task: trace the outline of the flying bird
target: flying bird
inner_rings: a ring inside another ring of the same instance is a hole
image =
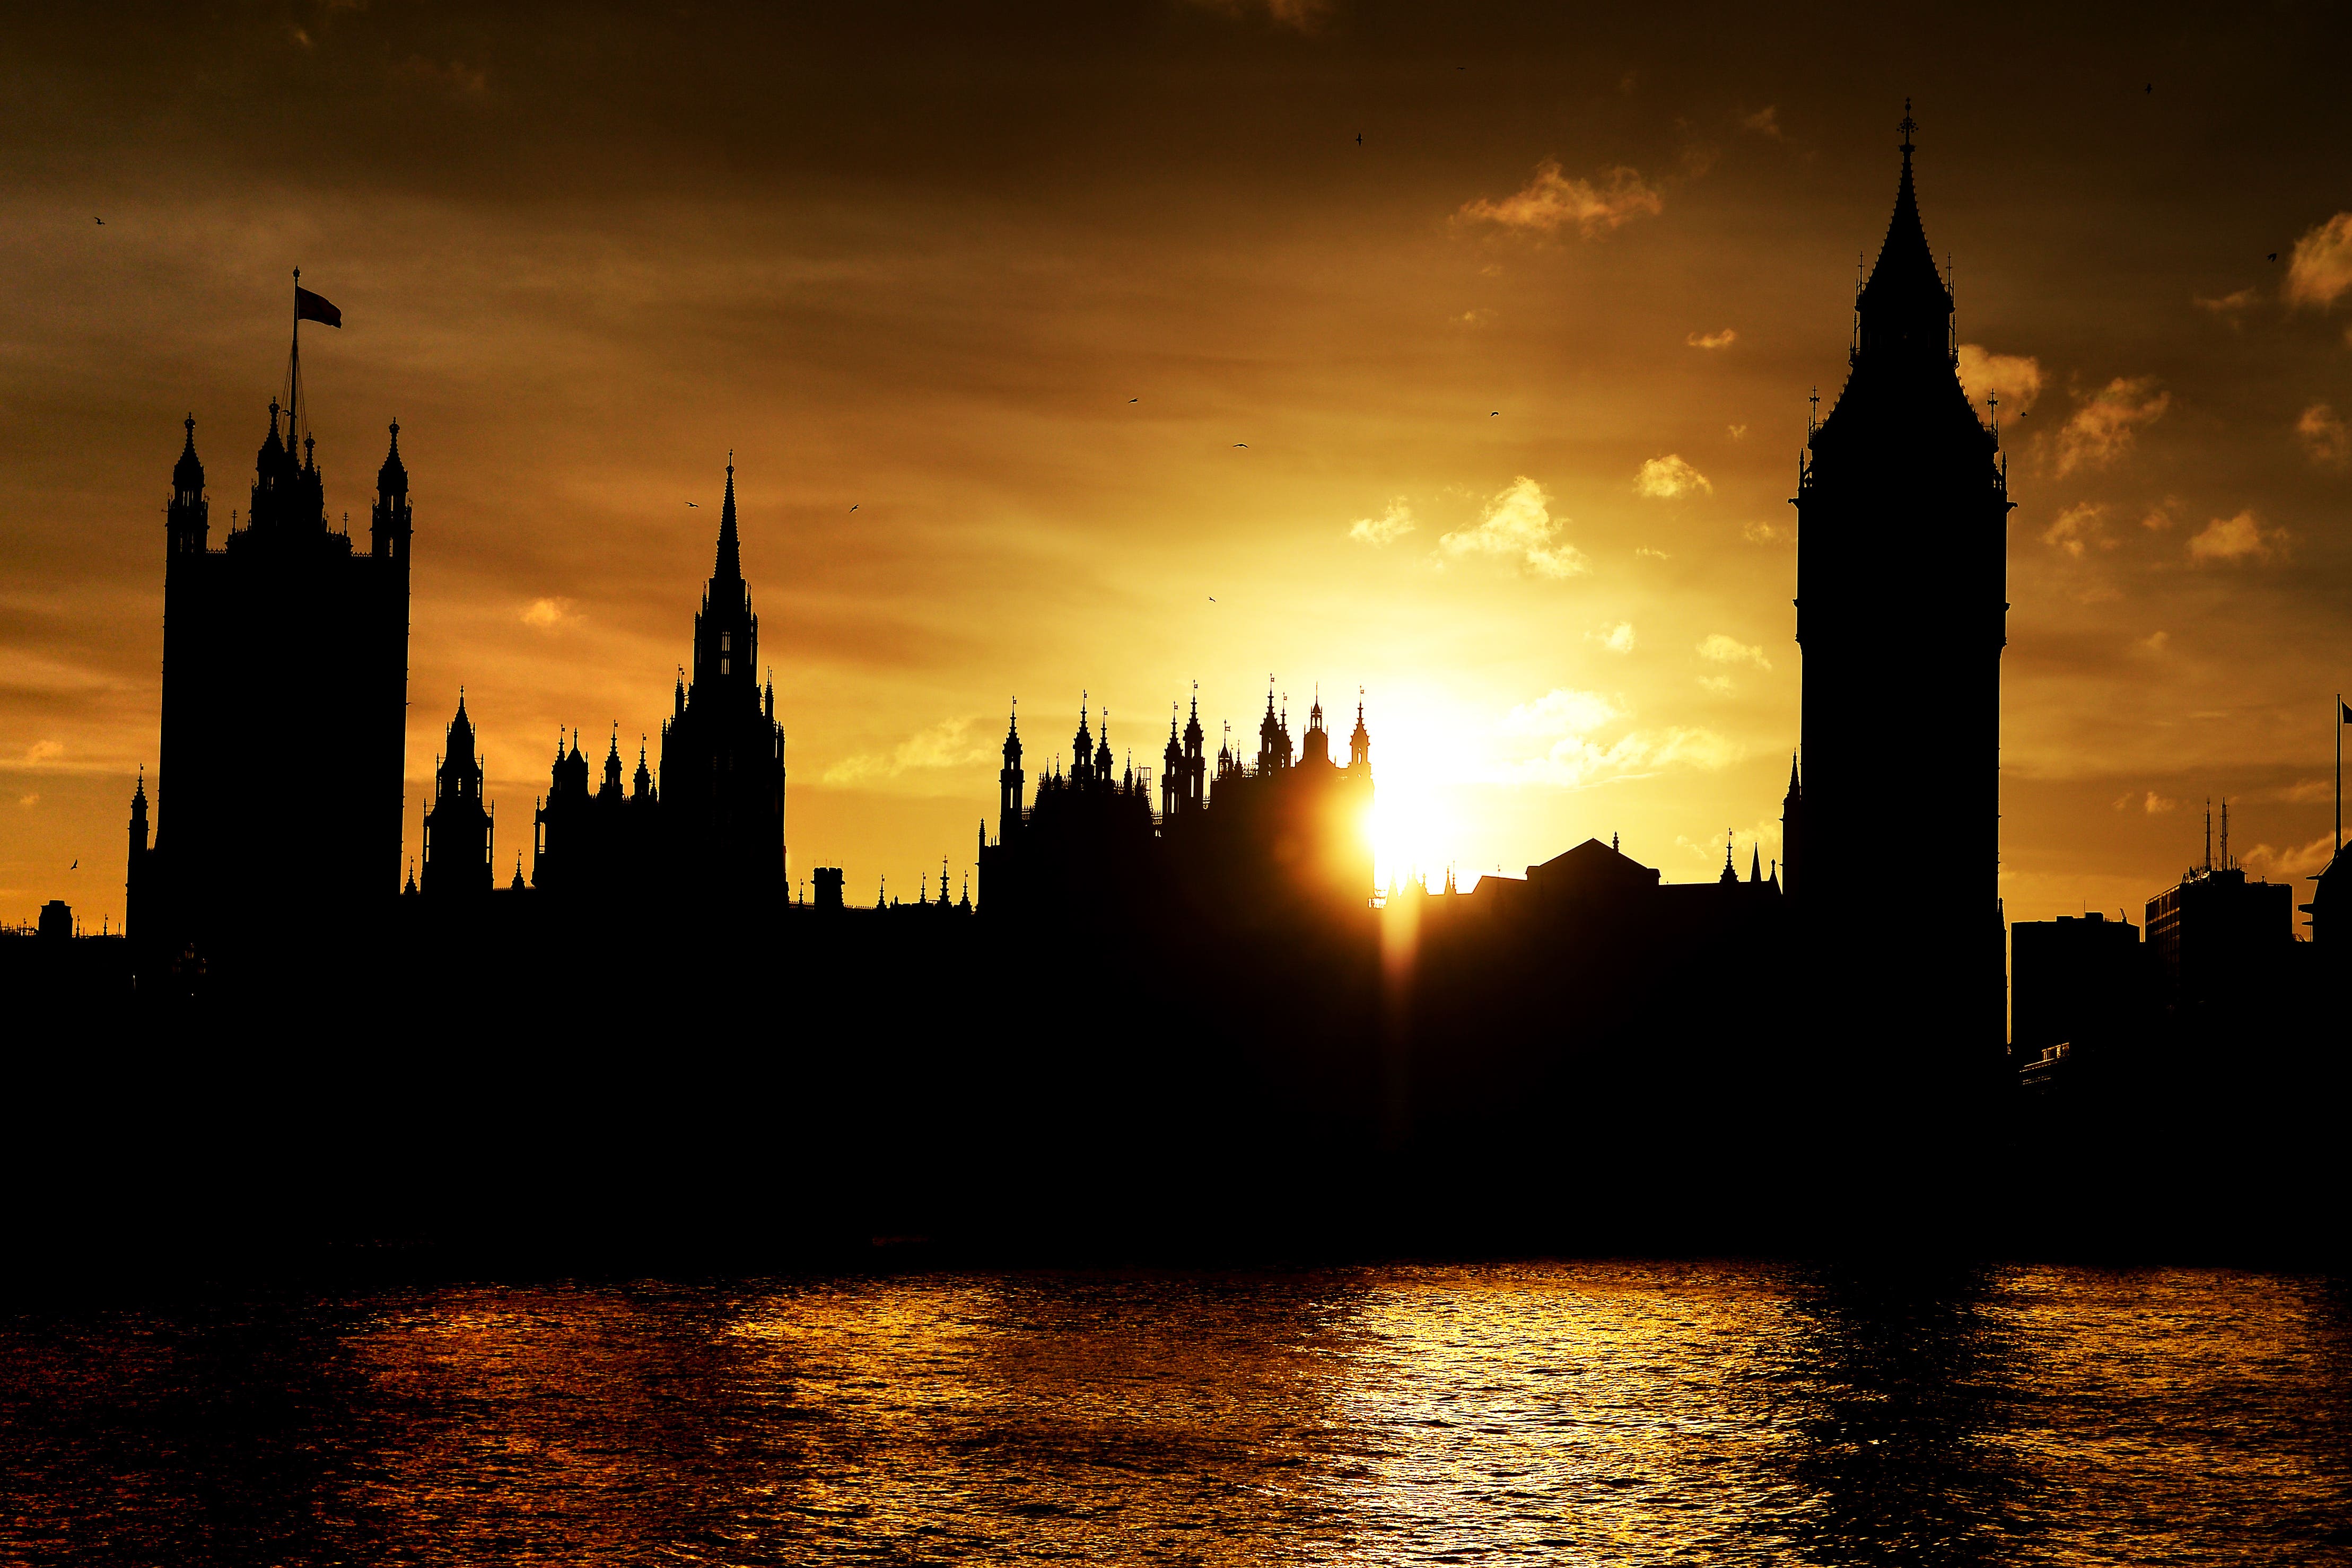
[[[78,870],[78,858],[76,858],[69,866],[69,871],[74,870]]]
[[[2145,92],[2148,94],[2152,94],[2153,87],[2152,81],[2146,85]]]
[[[1217,602],[1215,596],[1208,596],[1211,602]]]
[[[852,507],[848,509],[853,513],[859,508],[857,504],[853,504]]]
[[[1490,413],[1490,417],[1499,417],[1499,411],[1492,411]]]
[[[1137,398],[1131,396],[1129,402],[1131,403],[1135,403],[1140,401]]]
[[[689,507],[698,507],[698,504],[689,500],[687,504]]]
[[[1246,449],[1247,444],[1240,443],[1234,443],[1234,447],[1238,449]]]
[[[1360,146],[1363,143],[1363,139],[1362,134],[1360,131],[1355,137],[1356,143]]]
[[[2274,252],[2268,254],[2267,260],[2272,263],[2275,263],[2278,258],[2278,254]]]
[[[101,217],[94,217],[93,221],[95,225],[103,225],[105,220]]]

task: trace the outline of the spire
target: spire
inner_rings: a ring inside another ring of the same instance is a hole
[[[1953,301],[1925,235],[1915,186],[1911,134],[1916,129],[1907,98],[1903,122],[1902,168],[1895,204],[1879,258],[1857,301],[1860,357],[1886,353],[1949,355]]]
[[[173,475],[173,489],[182,495],[193,497],[203,489],[205,481],[203,467],[193,444],[194,417],[191,413],[184,422],[186,433],[183,452],[174,466]]]
[[[1733,835],[1727,832],[1725,867],[1717,879],[1719,883],[1737,883],[1738,880],[1733,865],[1733,849],[1732,841]]]
[[[407,489],[407,475],[397,447],[399,423],[395,418],[390,424],[390,443],[386,457],[379,471],[379,493],[388,495],[404,495]]]
[[[741,580],[741,573],[734,486],[734,466],[730,449],[727,476],[720,531],[719,537],[713,578],[715,582],[733,582]]]
[[[1751,868],[1748,881],[1752,884],[1759,884],[1764,881],[1763,877],[1760,858],[1760,843],[1751,848]]]

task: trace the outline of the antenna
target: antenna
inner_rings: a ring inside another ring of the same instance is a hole
[[[2222,870],[2231,870],[2229,841],[2229,820],[2228,802],[2225,796],[2221,809],[2221,848]]]
[[[2206,802],[2205,820],[2205,840],[2204,870],[2209,875],[2212,869],[2212,816],[2210,797]]]

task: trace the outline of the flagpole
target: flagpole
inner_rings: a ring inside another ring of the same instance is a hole
[[[2336,717],[2336,816],[2335,830],[2336,852],[2340,856],[2343,846],[2343,736],[2347,708],[2341,692],[2337,693],[2338,712]]]
[[[290,455],[297,444],[296,425],[299,392],[299,335],[300,314],[299,267],[292,270],[294,282],[292,351],[289,365],[289,418],[288,448]]]

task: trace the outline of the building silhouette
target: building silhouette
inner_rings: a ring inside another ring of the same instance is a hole
[[[447,730],[446,748],[436,763],[435,798],[424,819],[422,894],[430,897],[478,896],[490,893],[493,883],[494,824],[484,794],[484,769],[477,755],[476,736],[461,691],[458,706]]]
[[[535,808],[531,889],[564,901],[620,904],[660,892],[745,905],[784,902],[786,893],[784,733],[774,716],[774,687],[757,679],[758,622],[741,569],[733,464],[729,464],[714,570],[694,623],[691,674],[682,668],[675,686],[672,714],[662,723],[658,784],[641,737],[635,770],[628,773],[614,725],[594,789],[578,733],[558,740],[548,791]]]
[[[1997,1064],[2003,1010],[1998,851],[2000,658],[2005,643],[2007,487],[1996,432],[1979,418],[1958,378],[1953,298],[1925,235],[1914,179],[1912,125],[1906,104],[1897,197],[1878,260],[1856,298],[1849,376],[1829,416],[1811,430],[1800,485],[1796,634],[1802,652],[1802,790],[1792,768],[1788,812],[1801,827],[1784,845],[1788,887],[1800,916],[1820,934],[1809,946],[1807,1009],[1815,1024],[1839,1039],[1885,1038],[1895,1020],[1922,1072]],[[1889,860],[1926,828],[1935,835],[1941,885],[1898,924],[1879,919]]]
[[[1305,913],[1364,911],[1373,896],[1373,864],[1367,821],[1373,797],[1370,736],[1360,702],[1346,763],[1334,757],[1319,696],[1311,708],[1303,744],[1297,747],[1270,688],[1255,764],[1244,764],[1222,747],[1212,779],[1195,698],[1181,732],[1173,714],[1162,756],[1158,811],[1152,806],[1152,770],[1115,763],[1106,711],[1097,724],[1084,695],[1066,772],[1056,759],[1039,779],[1034,800],[1024,802],[1024,751],[1014,714],[1003,743],[995,841],[981,829],[981,907],[993,919],[1055,919],[1108,912],[1160,927],[1168,920],[1201,917],[1246,923]]]
[[[331,524],[312,437],[300,435],[292,412],[272,401],[247,509],[215,544],[206,482],[189,417],[165,511],[165,593],[161,739],[152,846],[143,778],[133,799],[127,927],[143,951],[174,954],[261,932],[287,916],[298,885],[305,919],[333,922],[390,897],[400,886],[412,517],[408,481],[394,423],[363,549]],[[341,768],[333,833],[323,852],[295,865],[288,848],[290,810],[269,759],[283,753],[336,758]]]

